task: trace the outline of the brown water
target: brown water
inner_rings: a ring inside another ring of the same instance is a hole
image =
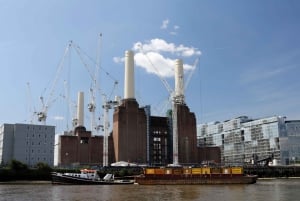
[[[206,185],[196,185],[166,186],[162,185],[148,186],[135,185],[111,186],[80,186],[64,185],[66,186],[46,184],[32,185],[26,184],[10,185],[4,184],[0,185],[0,200],[41,201],[43,200],[48,201],[95,201],[99,200],[116,201],[120,200],[125,201],[131,200],[138,201],[171,200],[171,201],[188,200],[226,201],[236,201],[240,200],[253,201],[285,201],[300,200],[300,179],[273,179],[271,180],[259,180],[256,184],[248,185],[214,185],[210,186]]]

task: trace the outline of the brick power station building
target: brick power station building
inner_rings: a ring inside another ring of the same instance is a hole
[[[113,120],[113,131],[108,137],[108,164],[120,161],[124,161],[132,163],[154,165],[164,165],[172,163],[177,160],[179,164],[194,164],[199,163],[204,160],[213,160],[220,163],[220,150],[215,148],[197,148],[197,142],[196,119],[194,113],[190,111],[188,107],[184,102],[183,88],[180,92],[180,86],[183,86],[183,66],[180,60],[176,60],[175,71],[175,92],[182,100],[176,105],[177,139],[173,137],[174,132],[172,112],[165,117],[151,116],[150,106],[140,107],[135,98],[134,91],[134,60],[132,51],[126,51],[125,56],[125,65],[124,98],[114,109]],[[93,165],[99,165],[103,164],[103,136],[92,136],[91,132],[86,130],[83,125],[82,114],[79,107],[79,125],[71,135],[61,135],[59,141],[58,165],[64,166],[73,164],[80,165],[84,164]],[[177,140],[177,146],[174,146],[173,139]],[[78,104],[83,106],[83,103]]]

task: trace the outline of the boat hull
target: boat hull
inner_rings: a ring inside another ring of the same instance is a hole
[[[217,184],[252,184],[256,183],[257,177],[258,176],[252,175],[248,175],[216,174],[211,174],[209,175],[144,175],[136,177],[135,180],[136,183],[142,185],[196,185]]]
[[[65,175],[57,173],[53,173],[55,174],[52,174],[52,184],[56,184],[75,185],[123,185],[134,184],[134,181],[124,180],[115,180],[111,181],[99,180],[95,180],[83,178],[79,178],[72,176]]]

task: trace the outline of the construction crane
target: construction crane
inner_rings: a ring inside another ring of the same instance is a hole
[[[29,102],[28,106],[30,114],[29,120],[31,124],[33,123],[33,119],[36,114],[36,110],[35,105],[34,105],[32,96],[31,87],[29,82],[25,83],[27,84],[28,96],[28,100],[29,98],[28,102]]]
[[[88,104],[88,109],[91,114],[91,131],[93,135],[98,133],[100,126],[98,125],[96,125],[96,114],[95,116],[96,108],[96,90],[100,90],[97,85],[98,84],[97,77],[99,69],[99,65],[97,61],[96,63],[96,67],[94,73],[92,73],[92,71],[89,66],[85,61],[83,57],[81,48],[73,43],[73,48],[74,48],[82,63],[87,70],[92,81],[92,84],[90,90],[90,101]],[[100,38],[102,35],[103,34],[100,34]]]
[[[143,50],[141,45],[140,48],[140,49],[143,54],[156,72],[156,73],[161,81],[165,87],[167,91],[172,102],[172,121],[173,139],[173,165],[178,165],[178,128],[177,115],[177,111],[178,97],[177,98],[173,90],[168,83],[161,75],[158,70],[153,63],[146,53]]]
[[[92,86],[90,89],[90,103],[88,103],[88,109],[91,114],[91,131],[92,133],[95,132],[95,134],[98,134],[100,127],[100,125],[96,125],[96,118],[95,114],[96,108],[96,92],[98,81],[98,76],[100,65],[100,54],[102,38],[102,33],[100,33],[99,36],[97,52],[97,55],[95,69],[95,73],[94,73]]]
[[[185,83],[184,90],[186,90],[189,85],[189,84],[194,73],[195,72],[199,62],[199,58],[196,58],[196,59],[193,65],[192,66],[193,68],[190,73],[187,77]]]
[[[104,93],[102,91],[98,85],[98,81],[97,77],[101,66],[100,63],[100,50],[102,34],[100,34],[99,43],[99,47],[97,55],[97,60],[95,63],[95,70],[94,75],[91,70],[87,64],[84,60],[82,53],[86,56],[91,60],[92,60],[88,55],[83,52],[79,46],[73,44],[74,49],[75,47],[76,52],[81,60],[81,61],[87,70],[93,82],[91,89],[90,87],[91,100],[89,104],[88,103],[88,108],[92,115],[91,122],[91,127],[92,131],[96,131],[96,134],[102,127],[104,132],[103,139],[103,166],[108,166],[108,144],[109,126],[110,128],[109,119],[109,110],[113,108],[119,104],[119,101],[115,100],[115,101],[110,100],[112,95],[118,84],[118,81],[111,76],[106,70],[105,73],[109,78],[113,80],[114,85],[112,90],[109,96],[108,96]],[[96,99],[96,92],[97,92],[102,95],[103,99],[103,103],[102,107],[104,110],[104,120],[103,125],[97,125],[95,122]],[[103,67],[102,70],[104,70]]]
[[[153,63],[146,53],[145,53],[142,48],[142,44],[138,47],[140,48],[140,52],[144,55],[155,71],[161,81],[167,90],[169,94],[169,99],[171,100],[172,104],[172,119],[173,139],[173,165],[176,165],[175,166],[179,164],[178,159],[178,113],[177,115],[178,108],[177,110],[178,105],[182,105],[185,104],[184,90],[186,89],[189,83],[194,72],[199,61],[199,58],[196,59],[193,65],[193,69],[189,75],[186,82],[185,86],[183,86],[184,81],[183,80],[183,72],[179,72],[179,77],[177,78],[180,86],[174,86],[177,87],[176,90],[173,90],[168,83],[159,72],[158,70]],[[177,63],[182,61],[176,60],[176,65],[182,65],[182,63]],[[178,94],[177,90],[181,91]],[[177,66],[175,70],[176,72],[177,68]]]
[[[104,105],[102,106],[104,110],[104,128],[103,145],[103,167],[108,166],[108,144],[109,126],[110,128],[109,119],[109,110],[113,108],[119,104],[119,103],[116,99],[115,101],[107,100],[106,94],[105,96],[103,93]]]
[[[67,121],[67,131],[69,131],[69,124],[68,122],[69,118],[69,114],[71,114],[72,118],[72,125],[73,129],[77,126],[78,120],[76,116],[75,111],[77,111],[77,104],[75,102],[71,101],[69,94],[69,90],[68,83],[65,79],[64,84],[65,92],[64,92],[65,94],[61,96],[66,100],[66,103],[67,101],[69,107],[68,108]]]
[[[43,122],[43,124],[46,124],[47,114],[49,108],[54,101],[55,103],[56,98],[53,98],[54,92],[60,75],[63,68],[64,61],[69,51],[72,44],[72,40],[67,46],[65,49],[65,51],[62,59],[58,66],[54,80],[50,89],[50,92],[46,102],[43,96],[40,96],[40,99],[42,106],[41,110],[36,113],[39,122]]]

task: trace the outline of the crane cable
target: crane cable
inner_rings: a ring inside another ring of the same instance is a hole
[[[85,61],[84,60],[82,54],[83,54],[92,62],[99,68],[103,70],[106,75],[112,80],[114,81],[114,86],[112,92],[111,92],[109,97],[111,97],[114,91],[115,90],[118,83],[118,80],[114,78],[111,74],[102,67],[92,58],[84,51],[77,45],[73,43],[73,47],[75,48],[76,52],[78,55],[81,61],[87,70],[89,74],[95,85],[94,86],[98,85],[96,83],[95,75],[94,77],[89,67]],[[96,87],[100,94],[103,94],[102,90],[98,87]]]
[[[148,56],[144,51],[142,47],[142,45],[140,45],[139,48],[140,48],[140,52],[144,55],[155,71],[160,79],[167,90],[170,96],[172,96],[172,95],[174,92],[168,83],[162,76],[158,70]]]

